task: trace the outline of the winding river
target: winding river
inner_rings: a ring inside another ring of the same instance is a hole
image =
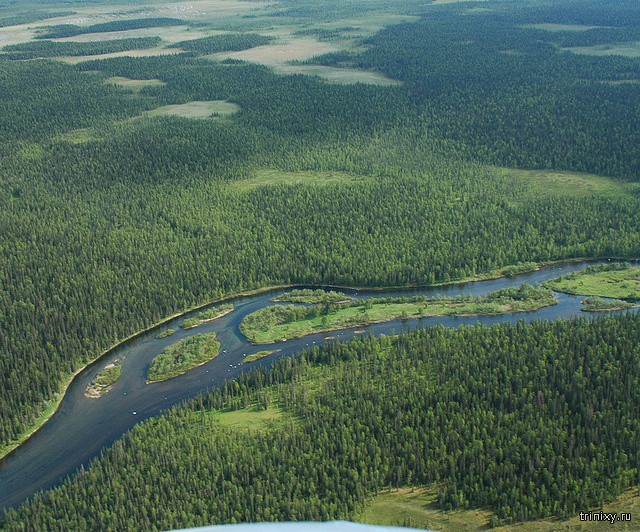
[[[236,297],[230,300],[235,306],[234,311],[215,321],[185,331],[179,326],[188,313],[123,343],[86,368],[73,380],[57,411],[46,424],[24,443],[0,462],[0,509],[16,506],[38,491],[57,485],[81,466],[85,466],[107,446],[140,421],[155,415],[180,402],[192,398],[258,364],[269,365],[279,358],[292,355],[311,345],[321,345],[328,336],[341,341],[363,332],[374,335],[399,333],[414,328],[440,324],[450,327],[480,323],[487,325],[502,322],[530,321],[536,319],[551,320],[581,315],[581,297],[557,293],[558,305],[532,312],[498,316],[440,317],[387,322],[333,332],[316,334],[285,342],[270,344],[269,349],[280,349],[277,353],[251,364],[240,363],[246,355],[265,349],[248,343],[239,330],[239,325],[245,316],[270,304],[271,297],[289,290],[280,289],[256,295]],[[213,360],[179,377],[161,383],[145,384],[147,368],[155,356],[167,346],[190,335],[215,331],[222,345],[220,355]],[[388,290],[342,290],[357,298],[422,295],[431,296],[481,295],[500,289],[525,283],[538,283],[582,269],[598,261],[556,263],[537,271],[506,278],[422,289]],[[117,358],[122,360],[122,374],[109,393],[97,400],[84,397],[85,388],[102,367]],[[177,331],[173,336],[156,340],[158,332],[170,327]]]

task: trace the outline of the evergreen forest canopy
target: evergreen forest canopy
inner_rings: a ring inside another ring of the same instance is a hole
[[[366,339],[316,348],[296,360],[284,359],[267,372],[256,371],[160,417],[140,424],[106,452],[87,471],[6,516],[6,529],[97,529],[107,522],[116,529],[159,530],[210,524],[254,521],[324,520],[354,516],[368,496],[396,486],[429,484],[437,487],[439,504],[445,509],[484,507],[494,510],[490,525],[550,516],[567,516],[599,506],[638,482],[640,455],[640,423],[636,414],[640,405],[640,319],[632,314],[592,321],[577,320],[527,325],[418,330],[395,338]],[[268,425],[256,423],[231,429],[222,420],[230,414],[257,418],[264,409],[279,412]]]
[[[640,26],[640,6],[635,2],[565,2],[557,6],[496,0],[487,12],[485,3],[403,8],[420,18],[389,27],[364,40],[357,50],[314,57],[314,64],[375,70],[403,83],[397,86],[337,85],[301,75],[281,76],[264,67],[242,62],[214,62],[194,56],[208,51],[209,41],[194,41],[191,53],[153,57],[122,57],[65,65],[42,56],[105,53],[112,47],[156,46],[157,37],[84,43],[35,41],[0,54],[0,300],[0,449],[27,431],[60,390],[67,377],[118,340],[169,315],[235,291],[287,283],[371,286],[427,284],[459,279],[511,265],[579,257],[640,256],[640,59],[619,56],[601,57],[569,53],[562,48],[634,40]],[[496,509],[500,518],[521,519],[556,513],[566,515],[598,500],[597,492],[609,499],[636,479],[637,456],[623,438],[598,466],[621,471],[605,488],[583,481],[585,471],[564,477],[582,486],[579,494],[553,476],[541,496],[539,478],[503,499],[454,486],[443,490],[443,506],[485,505]],[[602,194],[540,193],[536,185],[497,170],[493,166],[586,172],[610,177],[618,188]],[[197,121],[176,117],[143,117],[145,110],[193,101],[226,100],[241,107],[232,119]],[[135,438],[154,448],[156,435],[176,423],[190,431],[196,406],[191,405],[134,431],[95,470],[114,459],[113,475]],[[332,493],[349,493],[348,500],[321,511],[311,503],[293,516],[324,517],[349,515],[386,476],[365,477],[358,468],[358,491],[336,486]],[[306,171],[307,181],[296,184],[259,184],[264,169],[286,176]],[[133,92],[104,82],[114,76],[165,82]],[[285,2],[281,17],[320,16],[309,3]],[[548,31],[532,26],[548,23],[605,27],[578,33]],[[218,515],[220,522],[246,519],[246,509]],[[183,516],[164,516],[156,522],[174,526],[189,524]],[[600,332],[605,324],[548,326]],[[51,518],[36,504],[30,518],[43,525]],[[337,171],[342,178],[327,185],[312,176]],[[606,356],[616,337],[611,334],[593,356]],[[499,334],[478,330],[469,345],[480,345],[483,335]],[[219,444],[241,445],[220,432]],[[470,482],[463,466],[454,482]],[[613,449],[609,435],[597,443]],[[137,526],[154,516],[134,516]],[[452,482],[447,468],[437,477]],[[323,487],[336,481],[328,471]],[[415,349],[398,350],[410,359]],[[255,513],[268,520],[282,515]],[[25,509],[10,522],[28,517]],[[419,482],[402,476],[396,482]]]

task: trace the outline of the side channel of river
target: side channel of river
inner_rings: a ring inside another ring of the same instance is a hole
[[[503,322],[515,323],[519,320],[553,320],[581,315],[581,297],[555,293],[560,304],[531,312],[497,316],[441,317],[388,322],[327,333],[321,333],[270,345],[269,349],[280,349],[278,353],[249,365],[240,363],[245,356],[266,348],[251,345],[238,330],[245,315],[272,304],[269,299],[288,290],[281,289],[257,295],[240,297],[228,300],[236,305],[233,312],[213,322],[188,330],[181,329],[180,324],[188,315],[184,315],[122,344],[80,373],[71,384],[58,410],[47,423],[28,440],[0,462],[0,509],[16,506],[38,491],[55,486],[81,466],[86,466],[103,449],[140,421],[155,415],[182,401],[192,398],[258,365],[269,365],[279,358],[294,355],[309,346],[322,344],[329,335],[337,341],[347,340],[363,331],[374,336],[399,333],[418,327],[426,327],[440,324],[450,327],[480,323],[487,325]],[[161,383],[145,384],[146,372],[153,358],[167,346],[193,334],[215,332],[222,345],[220,355],[212,361],[181,376]],[[598,261],[560,263],[545,267],[540,270],[507,278],[421,289],[370,291],[342,290],[357,298],[422,295],[431,296],[481,295],[500,289],[525,283],[535,284],[582,269]],[[83,395],[86,387],[102,366],[118,358],[122,360],[122,375],[109,393],[98,399],[88,399]],[[173,336],[156,340],[157,332],[171,327],[177,331]]]

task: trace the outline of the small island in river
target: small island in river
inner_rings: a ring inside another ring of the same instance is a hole
[[[181,324],[184,329],[189,329],[215,320],[233,311],[235,306],[232,304],[224,304],[219,306],[208,309],[201,312],[195,317],[187,319]]]
[[[91,398],[98,398],[104,395],[110,391],[113,385],[119,378],[123,369],[118,360],[105,366],[97,375],[86,388],[85,396]]]
[[[221,344],[217,341],[215,332],[208,334],[198,334],[184,339],[165,348],[159,355],[155,357],[150,366],[147,375],[147,383],[164,381],[183,374],[198,366],[202,365],[218,356]]]
[[[314,333],[354,327],[398,319],[406,319],[450,315],[462,316],[477,315],[495,315],[536,310],[543,307],[558,304],[551,290],[541,287],[534,287],[526,284],[519,287],[503,289],[478,298],[467,297],[445,298],[430,298],[419,296],[408,298],[377,298],[356,300],[344,303],[327,303],[302,307],[293,305],[276,305],[263,308],[245,317],[240,327],[241,332],[254,344],[270,343],[302,337]]]

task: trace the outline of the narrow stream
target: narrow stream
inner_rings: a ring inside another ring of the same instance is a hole
[[[401,333],[410,329],[440,324],[450,327],[480,323],[487,325],[502,322],[514,323],[520,320],[552,320],[582,315],[580,301],[584,298],[557,293],[558,305],[531,312],[497,316],[439,317],[387,322],[333,332],[315,334],[298,339],[268,345],[268,349],[281,350],[275,354],[251,364],[240,363],[245,356],[266,348],[251,345],[239,331],[239,325],[246,315],[271,304],[271,297],[290,290],[279,289],[268,293],[231,299],[235,306],[234,311],[218,320],[185,331],[179,325],[189,314],[177,318],[159,328],[125,342],[80,373],[71,384],[58,410],[46,424],[31,438],[0,462],[0,509],[18,505],[38,491],[54,486],[83,466],[138,422],[155,415],[182,401],[192,398],[258,365],[269,365],[279,358],[292,355],[311,345],[321,345],[328,336],[342,341],[363,333],[374,335]],[[146,372],[153,358],[167,346],[193,334],[216,332],[222,347],[217,358],[179,377],[161,383],[145,384]],[[535,284],[582,269],[598,261],[559,263],[538,271],[500,279],[422,289],[370,291],[342,290],[356,298],[422,295],[433,296],[481,295],[497,290],[526,283]],[[122,360],[122,374],[109,393],[97,400],[84,397],[85,388],[102,367],[116,358]],[[162,339],[155,339],[158,332],[167,328],[176,330],[175,335]]]

